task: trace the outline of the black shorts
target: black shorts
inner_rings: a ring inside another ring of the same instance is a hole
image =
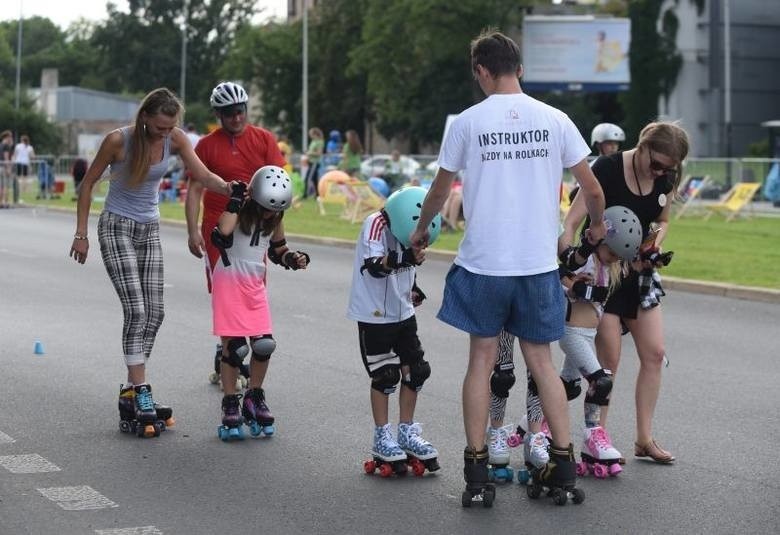
[[[378,324],[358,322],[358,329],[361,355],[364,366],[369,375],[385,365],[408,365],[422,359],[424,352],[417,334],[417,326],[416,319],[414,315],[404,321],[396,323]]]
[[[640,303],[639,280],[639,273],[632,269],[627,276],[621,278],[620,284],[614,292],[610,296],[604,306],[604,312],[617,315],[622,318],[631,319],[636,319]]]
[[[16,175],[25,177],[29,175],[28,174],[29,168],[27,164],[17,163],[15,164],[16,170]]]

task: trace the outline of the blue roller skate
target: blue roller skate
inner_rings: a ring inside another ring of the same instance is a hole
[[[274,424],[275,419],[271,413],[265,400],[264,390],[261,388],[252,388],[246,391],[243,402],[242,412],[247,424],[250,428],[250,433],[253,437],[257,437],[264,433],[267,437],[273,435],[275,431]]]
[[[407,462],[416,476],[422,476],[427,468],[430,473],[440,469],[437,459],[438,453],[436,449],[426,440],[421,435],[421,427],[419,423],[399,423],[398,430],[398,445],[407,454]]]
[[[392,436],[391,426],[389,423],[382,426],[376,426],[374,432],[372,454],[372,459],[364,461],[363,466],[365,473],[372,474],[378,470],[380,477],[389,477],[394,473],[400,476],[407,474],[407,455]]]
[[[488,460],[488,476],[490,481],[501,482],[511,482],[514,477],[514,471],[509,465],[510,459],[508,441],[512,425],[497,428],[489,427],[487,433],[489,457]]]
[[[241,414],[240,407],[240,402],[241,394],[224,395],[222,402],[222,425],[218,426],[217,432],[220,439],[224,441],[237,440],[243,440],[244,438],[242,427],[244,420]]]

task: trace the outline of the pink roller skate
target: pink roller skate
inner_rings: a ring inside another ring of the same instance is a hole
[[[582,461],[577,464],[577,475],[584,476],[590,471],[597,479],[603,479],[609,476],[616,476],[623,471],[619,461],[621,457],[621,453],[612,446],[610,438],[606,431],[603,427],[597,426],[592,428],[586,428],[584,431],[583,444],[581,450],[581,455]]]

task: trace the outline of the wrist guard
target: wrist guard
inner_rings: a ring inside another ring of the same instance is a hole
[[[373,257],[366,259],[360,269],[360,274],[367,270],[370,275],[375,278],[383,278],[388,276],[392,271],[392,269],[386,268],[383,264],[383,257]]]
[[[647,261],[651,262],[654,266],[659,267],[667,266],[671,261],[674,253],[673,251],[669,251],[662,253],[656,248],[652,248],[648,250],[641,253],[640,256],[641,260]]]
[[[391,269],[396,269],[418,265],[414,256],[412,249],[404,249],[400,257],[396,251],[390,251],[387,256],[387,267]]]
[[[582,281],[578,281],[573,284],[571,290],[572,294],[578,298],[579,300],[591,302],[597,302],[601,303],[605,302],[608,296],[609,288],[602,286],[589,285]]]
[[[411,295],[412,303],[414,307],[420,306],[427,297],[425,293],[418,287],[416,283],[416,278],[412,286]]]
[[[304,266],[308,266],[310,259],[309,255],[307,253],[300,251],[296,251],[294,252],[289,250],[282,255],[282,264],[286,269],[290,269],[294,270],[302,269],[300,268],[296,259],[296,254],[304,257],[306,261]]]
[[[244,197],[247,187],[246,183],[240,182],[231,186],[231,196],[226,206],[225,210],[230,213],[238,213],[244,201]]]

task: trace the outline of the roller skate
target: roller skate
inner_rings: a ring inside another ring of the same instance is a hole
[[[577,464],[577,475],[584,476],[590,471],[597,479],[602,479],[608,476],[616,476],[623,471],[619,461],[621,457],[620,452],[613,447],[609,436],[603,427],[597,426],[596,427],[584,429],[584,433],[583,444],[581,450],[581,455],[582,461]]]
[[[226,442],[232,440],[243,440],[244,438],[242,427],[244,420],[241,414],[240,407],[240,402],[241,394],[224,395],[222,402],[222,425],[218,426],[217,432],[220,439]]]
[[[146,384],[129,387],[120,384],[120,391],[118,405],[120,416],[119,428],[122,432],[136,434],[140,437],[147,437],[158,436],[166,429],[166,425],[173,425],[172,411],[170,407],[155,403],[151,394],[151,386]]]
[[[466,482],[466,488],[462,494],[462,507],[469,507],[475,502],[481,502],[483,507],[487,508],[491,507],[495,499],[495,486],[489,482],[488,471],[488,459],[489,455],[487,446],[478,451],[474,448],[467,447],[464,451],[464,478]]]
[[[440,469],[437,459],[438,451],[426,440],[421,435],[421,427],[419,423],[399,423],[398,428],[397,440],[399,447],[407,454],[407,462],[415,476],[422,476],[426,469],[430,472],[434,472]]]
[[[269,409],[265,399],[264,389],[258,387],[247,390],[244,397],[242,408],[242,413],[250,429],[250,433],[253,437],[257,437],[263,434],[270,436],[274,434],[274,418]]]
[[[573,447],[570,443],[567,449],[560,449],[553,446],[550,447],[550,461],[541,468],[534,468],[531,473],[532,479],[526,491],[530,499],[538,499],[544,490],[550,498],[551,497],[556,505],[564,506],[570,497],[574,504],[581,504],[586,499],[583,491],[575,487],[576,481],[576,463],[573,451]]]
[[[407,455],[392,436],[391,427],[389,423],[382,426],[375,426],[372,453],[372,459],[364,461],[363,467],[366,474],[373,474],[377,469],[381,477],[389,477],[394,473],[398,475],[405,475],[407,471]]]
[[[208,379],[211,384],[219,384],[221,390],[222,388],[220,371],[222,352],[222,345],[217,343],[214,359],[214,370],[209,374]],[[236,390],[240,391],[246,387],[248,383],[248,379],[250,375],[249,369],[247,365],[242,363],[239,369],[239,375],[236,381]]]
[[[514,476],[514,471],[509,465],[510,458],[509,451],[508,440],[512,426],[510,425],[498,428],[489,427],[487,432],[489,457],[488,460],[488,476],[490,481],[501,482],[509,482],[513,480]]]

